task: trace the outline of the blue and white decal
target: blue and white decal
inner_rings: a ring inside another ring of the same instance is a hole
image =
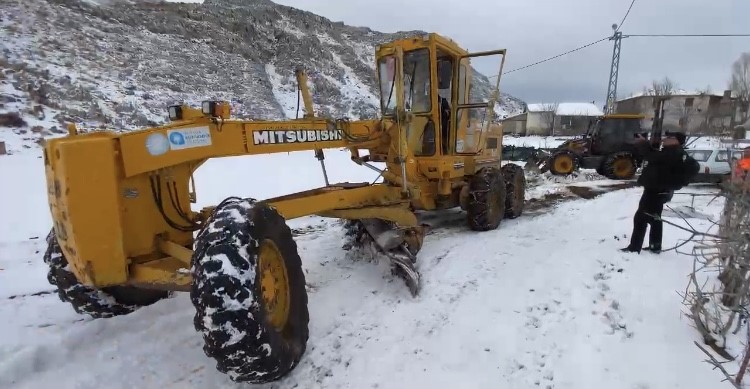
[[[210,131],[208,126],[201,127],[184,128],[167,131],[167,135],[170,149],[175,150],[209,146],[212,144]]]

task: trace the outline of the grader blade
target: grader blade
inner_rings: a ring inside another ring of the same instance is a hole
[[[425,231],[423,226],[401,229],[395,227],[392,223],[377,219],[364,219],[356,221],[365,235],[359,242],[369,241],[376,251],[386,256],[390,261],[392,273],[403,279],[413,296],[418,295],[420,288],[420,275],[416,268],[416,254],[420,250]]]
[[[366,219],[362,221],[363,225],[368,234],[372,237],[374,242],[384,251],[390,251],[398,247],[405,242],[401,233],[390,225],[390,223],[377,219]]]

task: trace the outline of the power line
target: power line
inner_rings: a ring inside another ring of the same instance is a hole
[[[622,36],[623,38],[634,37],[750,37],[750,34],[628,34]],[[503,75],[534,66],[563,56],[575,52],[603,41],[612,38],[612,36],[608,36],[601,39],[551,57],[514,69],[504,72]],[[494,75],[487,78],[495,78],[498,76]]]
[[[531,67],[563,56],[583,49],[611,38],[611,36],[607,36],[598,40],[576,48],[554,56],[517,68],[502,73],[503,75],[508,74],[513,72]],[[630,5],[627,10],[626,13],[617,28],[619,31],[619,29],[627,18],[636,0],[632,0]],[[488,77],[491,78],[498,76]]]
[[[630,37],[746,37],[750,36],[750,34],[628,34],[623,36],[623,38]]]
[[[632,0],[630,5],[625,15],[621,21],[618,25],[616,30],[614,31],[619,31],[629,14],[635,2],[635,0]]]
[[[576,48],[554,56],[538,61],[534,63],[517,68],[502,73],[506,74],[510,73],[530,67],[537,65],[562,56],[581,50],[585,48],[601,42],[609,39],[611,36],[607,36],[598,40]],[[492,77],[497,77],[496,75]]]

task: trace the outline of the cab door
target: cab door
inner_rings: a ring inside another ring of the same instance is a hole
[[[494,108],[499,96],[499,85],[505,60],[506,49],[474,53],[459,57],[455,73],[455,85],[452,102],[451,117],[456,119],[452,121],[449,153],[456,156],[474,156],[480,154],[488,145],[485,141],[491,128],[502,136],[500,126],[494,123],[495,113]],[[495,60],[499,61],[497,74],[489,77],[481,82],[472,75],[472,66],[489,67]],[[494,136],[495,142],[490,142],[499,155],[499,143]],[[489,92],[488,98],[482,97],[483,92]],[[496,59],[489,58],[500,56]]]

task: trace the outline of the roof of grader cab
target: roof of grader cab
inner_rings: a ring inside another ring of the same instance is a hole
[[[436,33],[426,33],[428,34],[416,35],[405,38],[395,40],[384,43],[378,46],[378,50],[400,46],[406,50],[410,50],[414,48],[428,46],[431,42],[447,48],[450,50],[455,52],[459,55],[466,55],[470,53],[458,44],[458,43],[447,37]]]

